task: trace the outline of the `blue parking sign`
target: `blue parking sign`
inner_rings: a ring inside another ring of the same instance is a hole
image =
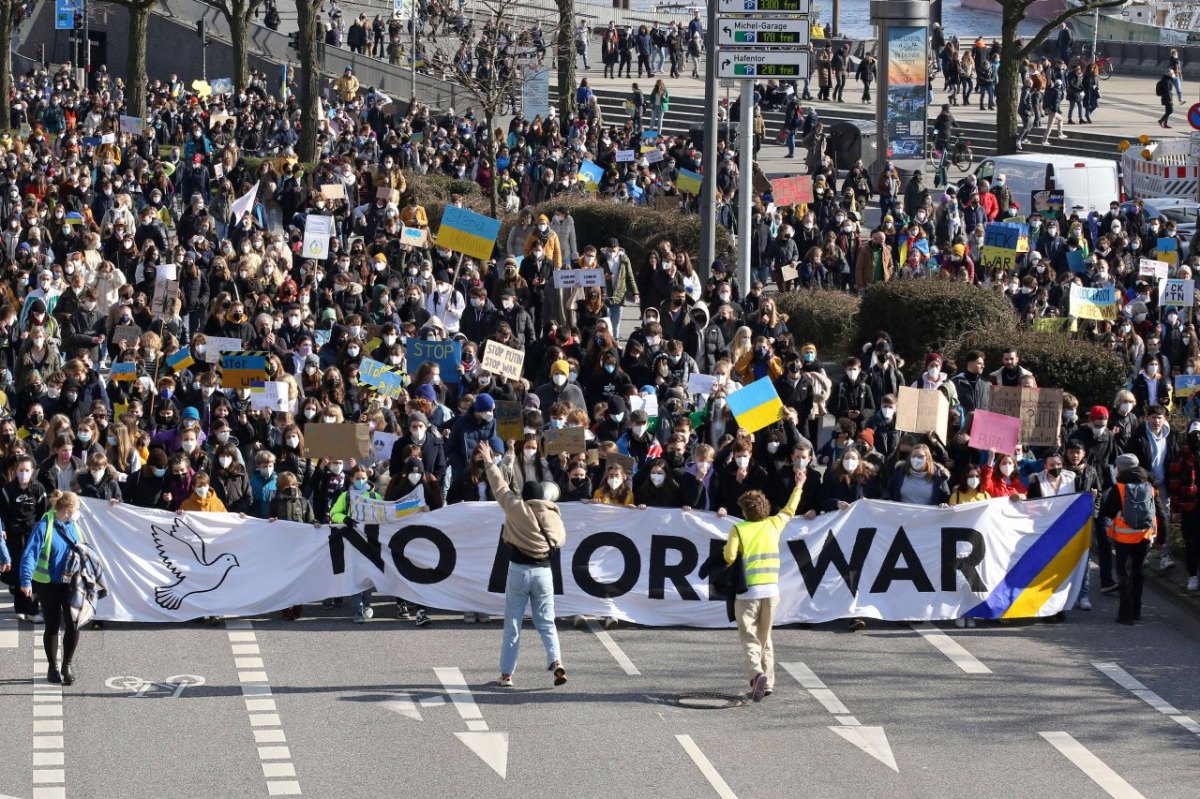
[[[76,9],[73,0],[55,0],[55,30],[70,30],[74,28],[75,24],[75,17]]]

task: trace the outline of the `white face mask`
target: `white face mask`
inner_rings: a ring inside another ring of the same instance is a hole
[[[894,417],[896,409],[893,407],[883,407],[881,410],[882,415],[885,420],[890,420]]]
[[[856,471],[859,465],[859,458],[845,458],[842,462],[843,469],[848,472]]]
[[[767,444],[767,450],[770,454],[774,454],[778,451],[779,447],[779,443],[772,441]]]
[[[856,380],[859,375],[859,370],[855,369],[847,369],[845,373],[846,378],[852,382]]]
[[[613,491],[618,490],[622,486],[624,482],[623,478],[619,477],[612,477],[607,480],[608,484]]]
[[[701,461],[697,461],[696,466],[698,474],[702,475],[706,474],[710,467],[712,463]]]
[[[555,386],[560,387],[564,385],[567,381],[567,376],[560,374],[556,374],[552,376],[552,381]]]
[[[940,366],[931,366],[926,373],[930,380],[936,380],[940,373]]]
[[[665,474],[661,473],[651,473],[650,478],[652,484],[656,487],[660,487],[664,484],[665,480]]]
[[[1014,465],[1011,463],[1006,463],[1000,466],[999,470],[1002,475],[1006,477],[1010,476],[1014,470]]]
[[[185,453],[190,454],[195,451],[197,445],[197,441],[193,440],[186,440],[181,443],[181,448]]]
[[[420,444],[425,440],[426,432],[426,427],[422,425],[418,425],[410,428],[410,436],[414,442]]]
[[[1133,403],[1128,402],[1124,402],[1119,405],[1118,409],[1120,413],[1124,415],[1128,414],[1132,411],[1133,407]]]
[[[306,419],[311,420],[315,417],[317,412],[315,408],[309,407],[304,410],[304,415]]]
[[[633,428],[634,436],[640,437],[645,434],[648,427],[647,425],[635,425]]]
[[[735,463],[739,469],[746,469],[748,466],[751,459],[747,456],[739,456],[734,458]]]
[[[331,463],[329,468],[332,474],[336,475],[340,475],[343,471],[344,465],[342,462],[335,462]]]
[[[92,477],[94,481],[98,483],[102,479],[106,472],[106,469],[97,469],[95,470],[89,470],[89,473]]]
[[[972,476],[973,477],[968,477],[966,482],[968,487],[973,490],[977,489],[979,487],[980,481],[978,477]]]
[[[323,416],[323,422],[327,424],[331,424],[336,423],[336,416]]]
[[[409,473],[408,478],[411,484],[415,485],[421,482],[422,478],[422,474],[413,472],[415,473]]]
[[[525,459],[528,460],[535,460],[537,457],[539,451],[535,448],[531,449],[527,448],[523,450]]]
[[[219,464],[222,469],[228,469],[232,463],[233,459],[229,456],[222,456],[217,459]]]
[[[206,498],[210,490],[210,486],[197,486],[195,489],[196,494],[201,498]]]
[[[926,459],[922,456],[915,456],[910,458],[910,465],[914,471],[923,471],[926,464]]]
[[[289,436],[286,440],[286,445],[289,447],[294,448],[298,447],[299,443],[299,438],[296,436]]]

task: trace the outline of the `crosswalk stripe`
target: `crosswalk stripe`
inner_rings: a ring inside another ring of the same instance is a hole
[[[974,656],[956,640],[931,623],[911,624],[913,629],[963,671],[968,674],[992,674],[991,670]]]
[[[1139,792],[1089,750],[1066,732],[1039,732],[1041,736],[1082,771],[1113,799],[1147,799]]]
[[[1114,662],[1096,662],[1093,666],[1121,686],[1162,714],[1174,721],[1194,735],[1200,736],[1200,724],[1176,708],[1156,693],[1151,690]]]

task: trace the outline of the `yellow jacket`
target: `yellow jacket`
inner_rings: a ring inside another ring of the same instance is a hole
[[[555,265],[555,269],[563,266],[563,258],[561,246],[558,236],[552,229],[549,233],[547,238],[543,243],[536,230],[526,238],[524,252],[525,256],[531,254],[536,243],[542,243],[545,258]]]
[[[343,102],[348,102],[354,99],[359,89],[360,83],[356,76],[352,74],[340,76],[334,83],[334,88]]]
[[[215,512],[219,512],[223,513],[228,512],[222,501],[217,497],[214,489],[210,488],[208,496],[203,498],[199,497],[194,491],[189,497],[182,502],[178,509],[182,511]]]
[[[989,494],[981,490],[977,489],[973,491],[969,489],[965,490],[960,489],[954,491],[949,498],[948,504],[952,505],[965,504],[974,502],[985,501],[991,498]]]

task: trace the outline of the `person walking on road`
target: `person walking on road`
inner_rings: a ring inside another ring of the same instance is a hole
[[[1170,117],[1174,109],[1173,98],[1175,76],[1174,71],[1168,68],[1164,74],[1159,80],[1156,86],[1156,93],[1159,97],[1165,113],[1159,118],[1158,123],[1161,127],[1168,129],[1171,127],[1168,123]]]
[[[70,685],[76,680],[72,663],[78,640],[78,629],[73,622],[71,611],[72,592],[66,570],[73,551],[85,539],[74,521],[80,510],[79,496],[71,492],[56,492],[51,499],[51,508],[30,533],[20,564],[20,591],[27,598],[37,595],[44,617],[43,645],[48,663],[47,681],[51,683]],[[59,638],[60,628],[63,633],[61,671],[59,664]]]
[[[723,552],[725,564],[732,565],[741,557],[744,571],[746,590],[735,599],[734,608],[740,639],[743,645],[752,701],[758,702],[773,692],[775,677],[773,647],[771,634],[775,610],[779,599],[778,579],[780,562],[779,539],[786,525],[796,513],[807,477],[806,469],[794,468],[794,488],[785,506],[774,516],[770,515],[770,502],[762,492],[757,490],[748,491],[737,500],[745,521],[736,524],[731,530]]]
[[[1115,562],[1119,594],[1118,623],[1131,625],[1140,620],[1144,562],[1149,549],[1159,530],[1167,530],[1168,518],[1163,501],[1146,470],[1139,466],[1137,456],[1129,452],[1116,457],[1117,482],[1105,495],[1099,515],[1115,545]]]
[[[509,552],[504,629],[500,663],[500,687],[512,687],[514,671],[518,661],[522,623],[527,605],[531,607],[533,625],[540,635],[546,651],[548,668],[553,674],[554,686],[561,686],[567,682],[567,674],[562,664],[559,640],[555,623],[554,589],[551,557],[565,544],[566,532],[558,505],[546,496],[542,483],[531,480],[524,481],[520,497],[512,491],[487,442],[481,442],[476,450],[485,464],[485,474],[493,495],[505,514],[502,536]]]

